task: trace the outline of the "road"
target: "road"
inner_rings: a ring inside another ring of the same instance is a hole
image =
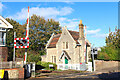
[[[119,78],[120,74],[120,72],[105,73],[95,72],[90,73],[92,72],[86,72],[84,73],[73,73],[65,74],[61,74],[55,73],[57,74],[53,73],[55,74],[45,73],[40,74],[40,76],[35,78],[30,78],[26,80],[120,80]]]

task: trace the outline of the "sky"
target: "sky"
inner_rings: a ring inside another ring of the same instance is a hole
[[[67,29],[75,31],[79,31],[79,27],[78,25],[81,19],[83,23],[83,24],[87,26],[87,38],[94,47],[100,47],[105,46],[105,37],[108,36],[109,32],[109,26],[111,29],[111,31],[115,31],[115,27],[118,26],[118,2],[71,2],[67,1],[69,2],[1,2],[0,5],[0,14],[5,18],[11,18],[15,20],[21,24],[24,24],[27,18],[27,11],[28,5],[30,8],[30,15],[31,17],[34,13],[35,14],[39,16],[43,16],[46,19],[51,18],[55,20],[60,22],[60,26],[65,27],[63,26],[67,26]]]

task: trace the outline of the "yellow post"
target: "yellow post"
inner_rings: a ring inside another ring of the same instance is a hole
[[[1,80],[4,76],[4,70],[1,69],[0,72],[0,78]]]

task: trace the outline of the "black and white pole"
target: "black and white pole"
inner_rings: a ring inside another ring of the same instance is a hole
[[[91,51],[92,59],[93,67],[93,71],[95,71],[95,64],[94,55],[96,54],[97,56],[97,49],[92,47]]]
[[[94,58],[93,47],[92,49],[92,59],[93,67],[93,71],[95,71],[95,69]]]

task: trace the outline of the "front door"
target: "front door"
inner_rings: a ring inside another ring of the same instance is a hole
[[[68,64],[68,60],[65,56],[65,64]]]

